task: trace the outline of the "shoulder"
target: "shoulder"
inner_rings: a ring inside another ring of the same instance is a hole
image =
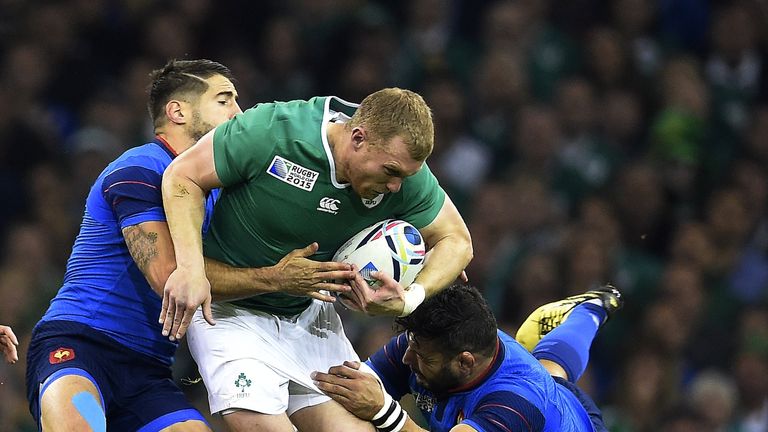
[[[165,150],[155,143],[149,143],[132,148],[126,151],[112,162],[108,167],[108,172],[127,167],[141,167],[153,170],[162,173],[172,161],[172,156]]]
[[[413,175],[405,178],[403,181],[403,191],[408,194],[412,194],[435,193],[441,190],[439,183],[426,162],[425,162],[420,170]]]
[[[121,182],[139,182],[148,184],[159,187],[163,173],[172,160],[171,155],[158,145],[153,143],[149,143],[144,145],[129,149],[107,166],[102,173],[98,181],[112,185]]]
[[[512,390],[501,389],[493,392],[484,394],[478,401],[472,412],[464,421],[469,424],[480,426],[479,430],[495,430],[494,425],[502,424],[512,426],[514,430],[522,430],[531,431],[542,430],[545,420],[544,414],[539,407]]]

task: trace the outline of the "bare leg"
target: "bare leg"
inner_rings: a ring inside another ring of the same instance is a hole
[[[371,423],[360,419],[349,412],[338,403],[332,400],[318,405],[301,409],[296,412],[291,416],[291,420],[301,432],[335,432],[339,431],[352,432],[374,432],[375,429]]]
[[[59,378],[49,385],[43,394],[41,402],[41,423],[43,431],[69,430],[85,431],[104,430],[106,422],[104,411],[98,390],[90,380],[80,375],[67,375]]]
[[[286,413],[274,415],[264,414],[248,410],[238,410],[223,416],[224,421],[232,432],[292,432],[295,430]]]

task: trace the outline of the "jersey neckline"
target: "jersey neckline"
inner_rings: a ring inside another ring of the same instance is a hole
[[[335,160],[332,153],[328,139],[327,133],[328,125],[332,118],[335,112],[341,111],[343,113],[344,108],[348,109],[357,109],[359,104],[352,103],[335,96],[327,96],[324,105],[324,110],[321,128],[321,138],[329,166],[330,180],[332,185],[338,189],[344,189],[349,187],[351,183],[342,183],[338,182],[336,177]],[[338,106],[339,110],[331,110],[331,103],[333,102]]]

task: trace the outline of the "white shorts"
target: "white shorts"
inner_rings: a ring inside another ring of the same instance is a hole
[[[331,400],[312,383],[310,375],[313,371],[327,372],[330,366],[341,364],[346,360],[360,360],[344,333],[341,321],[332,304],[315,300],[299,315],[284,317],[238,307],[228,303],[216,303],[212,307],[216,325],[211,327],[204,319],[200,308],[196,311],[187,333],[187,342],[207,389],[211,414],[231,409],[246,409],[266,414],[279,414],[286,412],[289,416],[305,407],[317,405]]]

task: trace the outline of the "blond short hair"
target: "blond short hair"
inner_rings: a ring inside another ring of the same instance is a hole
[[[389,143],[391,139],[399,136],[404,140],[410,157],[417,161],[424,161],[431,154],[434,144],[434,127],[430,108],[419,94],[408,90],[397,88],[385,88],[371,94],[364,99],[347,125],[351,128],[363,126],[369,134],[373,143]]]

